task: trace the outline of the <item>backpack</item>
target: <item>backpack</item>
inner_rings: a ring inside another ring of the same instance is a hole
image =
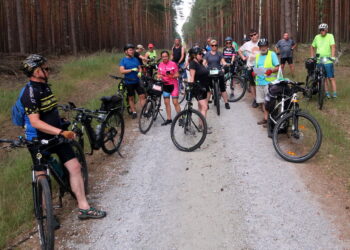
[[[19,96],[16,102],[13,106],[12,109],[12,121],[14,125],[24,127],[25,123],[25,110],[23,105],[20,100],[23,94],[26,87],[30,85],[27,82],[26,86],[21,89]]]

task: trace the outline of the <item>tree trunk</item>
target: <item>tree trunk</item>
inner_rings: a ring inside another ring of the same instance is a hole
[[[10,0],[4,0],[5,8],[6,19],[7,27],[7,36],[8,48],[8,52],[14,52],[14,44],[13,33],[12,22],[12,18],[10,4]]]
[[[339,4],[339,0],[335,0],[334,10],[334,24],[335,30],[334,30],[336,46],[337,51],[340,51],[340,41],[339,24],[340,26],[339,19]]]
[[[285,28],[286,32],[289,32],[287,33],[292,34],[291,25],[291,0],[285,0]]]
[[[16,0],[17,19],[18,28],[19,40],[20,48],[20,52],[23,54],[24,54],[26,50],[26,46],[24,36],[23,18],[23,12],[22,7],[23,5],[21,0]]]
[[[74,2],[77,0],[69,0],[69,9],[70,23],[71,37],[70,35],[71,41],[73,54],[76,55],[77,55],[77,47],[76,36],[76,32],[75,17],[75,7]]]

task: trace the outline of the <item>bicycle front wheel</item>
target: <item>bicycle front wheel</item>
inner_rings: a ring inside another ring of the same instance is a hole
[[[89,191],[88,180],[88,169],[84,152],[80,145],[77,141],[71,141],[70,143],[72,147],[76,157],[78,160],[81,166],[81,172],[84,184],[85,195],[86,193],[87,195]]]
[[[325,78],[321,78],[318,83],[318,106],[320,110],[322,110],[324,102],[325,94]]]
[[[101,138],[103,138],[102,143],[102,149],[105,153],[110,154],[117,152],[122,142],[124,134],[124,120],[122,114],[116,111],[111,111],[108,115],[106,119],[102,124],[101,129]]]
[[[154,119],[154,105],[152,101],[151,100],[147,100],[147,101],[144,105],[140,114],[139,121],[139,129],[141,133],[146,134],[150,129],[153,123]]]
[[[214,83],[214,103],[216,107],[217,115],[220,115],[220,99],[221,95],[220,94],[219,83],[220,82],[216,81]]]
[[[35,205],[35,210],[38,227],[40,241],[41,249],[45,250],[54,249],[54,219],[52,202],[51,195],[50,187],[48,181],[46,177],[41,176],[37,180],[36,187],[36,194],[34,195]]]
[[[231,79],[229,86],[227,83],[227,87],[226,89],[228,96],[229,103],[230,102],[234,102],[238,101],[244,97],[247,87],[247,86],[245,82],[242,78],[237,76],[233,76]]]
[[[182,151],[189,152],[193,151],[201,146],[205,140],[207,133],[207,125],[205,117],[198,111],[193,109],[188,110],[184,110],[177,114],[173,121],[171,125],[171,138],[174,144],[178,149]]]
[[[310,115],[304,112],[300,111],[296,113],[291,113],[287,114],[280,119],[277,123],[274,129],[273,134],[273,144],[276,151],[282,158],[286,160],[291,162],[300,163],[308,160],[314,156],[318,151],[321,145],[322,141],[322,134],[321,129],[317,121]]]

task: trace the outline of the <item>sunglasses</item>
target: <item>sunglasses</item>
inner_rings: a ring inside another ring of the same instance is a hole
[[[226,44],[232,44],[232,42],[226,42]]]
[[[320,32],[325,31],[325,29],[319,29]]]
[[[256,33],[254,34],[250,34],[250,37],[256,36],[258,34]]]
[[[218,45],[211,45],[211,47],[218,47]]]
[[[44,70],[48,72],[50,69],[49,67],[44,67],[46,68],[41,68]]]

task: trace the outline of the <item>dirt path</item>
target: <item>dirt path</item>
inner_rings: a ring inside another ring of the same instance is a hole
[[[232,105],[231,111],[224,110],[219,118],[210,110],[208,120],[214,131],[207,139],[201,149],[191,153],[179,152],[170,141],[170,126],[161,127],[159,119],[147,135],[138,135],[137,122],[132,123],[127,132],[138,136],[134,143],[124,146],[123,151],[128,158],[121,160],[111,161],[107,178],[96,187],[90,198],[109,212],[108,217],[100,221],[78,222],[72,214],[62,229],[70,231],[65,239],[58,242],[59,249],[247,249],[341,249],[350,247],[349,242],[339,240],[339,230],[330,222],[332,218],[323,212],[315,196],[306,187],[293,164],[287,163],[277,156],[264,129],[256,126],[256,114],[244,101]],[[73,223],[67,223],[71,218]]]

